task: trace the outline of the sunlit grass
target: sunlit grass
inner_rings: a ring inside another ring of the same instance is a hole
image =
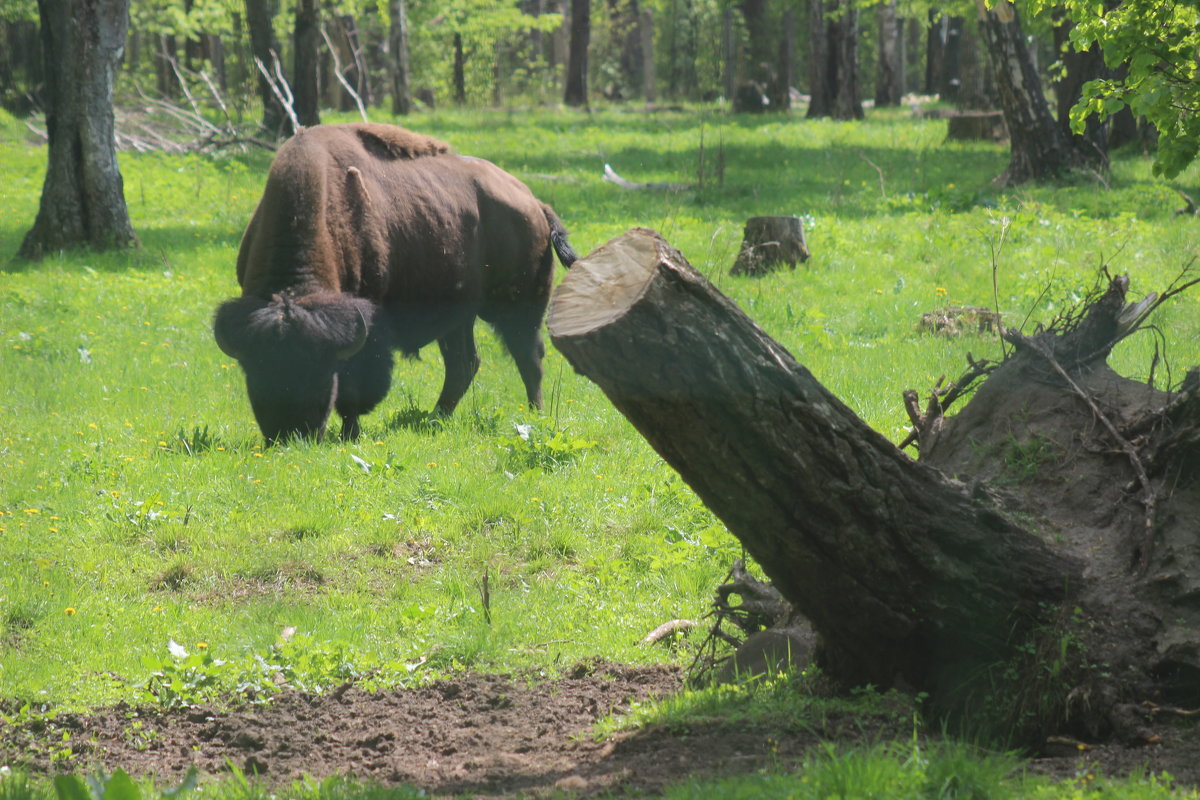
[[[214,346],[209,321],[213,307],[237,291],[233,267],[240,231],[256,203],[270,157],[261,153],[187,157],[122,153],[126,195],[143,248],[135,253],[73,253],[0,271],[0,363],[6,425],[0,437],[0,697],[79,707],[134,697],[170,640],[235,661],[268,652],[292,626],[315,648],[333,642],[361,665],[422,665],[420,671],[556,666],[592,656],[635,662],[691,657],[637,646],[641,636],[665,619],[700,616],[740,547],[603,397],[553,350],[546,357],[546,412],[525,409],[519,377],[489,329],[477,328],[483,366],[456,416],[441,426],[423,422],[442,381],[437,348],[397,365],[390,398],[364,421],[363,440],[262,449],[237,366]],[[661,114],[438,111],[405,122],[515,172],[558,210],[582,254],[636,224],[655,227],[871,425],[896,441],[905,433],[900,393],[962,370],[966,353],[995,358],[1000,345],[986,337],[932,338],[915,331],[922,313],[945,303],[1000,306],[1009,325],[1047,320],[1093,285],[1097,264],[1132,274],[1135,293],[1163,289],[1196,252],[1196,220],[1173,217],[1173,187],[1151,179],[1145,159],[1117,160],[1109,187],[1085,177],[1075,186],[999,192],[988,183],[1007,161],[1000,146],[943,144],[944,124],[880,111],[864,124],[734,117],[699,109]],[[746,217],[777,212],[810,218],[810,263],[760,279],[729,277]],[[14,253],[36,213],[45,153],[8,134],[0,147],[0,258]],[[1200,304],[1186,296],[1161,314],[1174,380],[1200,358]],[[1145,378],[1156,346],[1149,334],[1119,347],[1112,363]],[[600,179],[605,162],[632,180],[693,184],[681,192],[628,192]],[[571,450],[562,460],[514,445],[519,425]],[[726,168],[719,186],[713,164],[723,148]],[[486,572],[490,590],[486,609],[479,584]],[[1195,168],[1174,185],[1195,184]]]

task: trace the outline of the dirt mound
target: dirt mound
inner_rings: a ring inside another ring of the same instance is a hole
[[[415,785],[433,793],[481,796],[537,796],[565,791],[583,796],[620,791],[656,791],[693,777],[741,774],[766,769],[789,770],[824,739],[850,746],[910,736],[912,720],[902,713],[853,716],[828,713],[778,726],[696,721],[684,732],[650,728],[595,741],[592,724],[609,713],[627,710],[631,702],[677,692],[683,683],[680,671],[665,666],[633,667],[603,663],[578,666],[568,676],[547,681],[533,676],[464,675],[416,689],[368,693],[348,684],[324,696],[285,693],[269,704],[225,711],[205,707],[176,712],[120,707],[85,716],[61,716],[52,723],[0,730],[0,763],[42,772],[122,768],[136,776],[154,775],[161,786],[176,781],[193,765],[206,774],[220,774],[230,764],[278,783],[306,776],[348,775],[378,783]],[[1059,757],[1037,759],[1031,770],[1069,778],[1082,768],[1116,776],[1144,766],[1154,772],[1167,770],[1183,783],[1200,780],[1200,746],[1169,734],[1155,747],[1107,747],[1081,751],[1068,744]],[[70,762],[54,761],[49,743],[61,743],[66,732],[77,756]]]

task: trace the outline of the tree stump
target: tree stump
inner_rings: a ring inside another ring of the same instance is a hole
[[[857,417],[654,231],[634,228],[575,263],[552,297],[547,320],[551,339],[577,371],[593,380],[743,544],[786,598],[810,621],[822,639],[820,663],[846,685],[902,683],[929,692],[935,703],[971,704],[963,684],[1011,655],[1013,644],[1045,613],[1041,603],[1056,605],[1075,584],[1076,566],[964,487],[906,456]]]
[[[795,216],[762,216],[750,218],[745,224],[741,249],[730,274],[762,275],[785,263],[794,270],[797,262],[806,262],[810,256],[805,237],[802,219]]]
[[[1008,133],[1003,114],[998,111],[979,111],[977,112],[957,112],[948,116],[947,140],[962,141],[978,140],[1000,142],[1008,139]]]

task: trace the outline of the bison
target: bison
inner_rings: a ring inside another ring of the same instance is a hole
[[[427,343],[438,341],[446,372],[434,413],[449,415],[466,392],[480,364],[473,333],[474,320],[481,317],[496,329],[519,369],[530,405],[540,408],[544,349],[540,328],[554,279],[553,251],[567,268],[576,258],[557,215],[517,179],[486,160],[452,154],[445,143],[398,127],[368,123],[307,127],[279,148],[269,172],[264,193],[244,234],[236,265],[242,295],[221,304],[214,315],[214,336],[220,348],[242,366],[253,413],[268,444],[290,436],[322,437],[332,408],[342,417],[341,438],[351,441],[360,435],[359,417],[379,403],[389,390],[394,349],[412,357]]]

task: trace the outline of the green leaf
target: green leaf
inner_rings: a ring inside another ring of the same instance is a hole
[[[55,777],[54,782],[55,792],[58,800],[93,800],[82,778],[76,775],[60,775]]]
[[[102,800],[142,800],[140,788],[124,770],[118,768],[111,776],[105,786]]]

